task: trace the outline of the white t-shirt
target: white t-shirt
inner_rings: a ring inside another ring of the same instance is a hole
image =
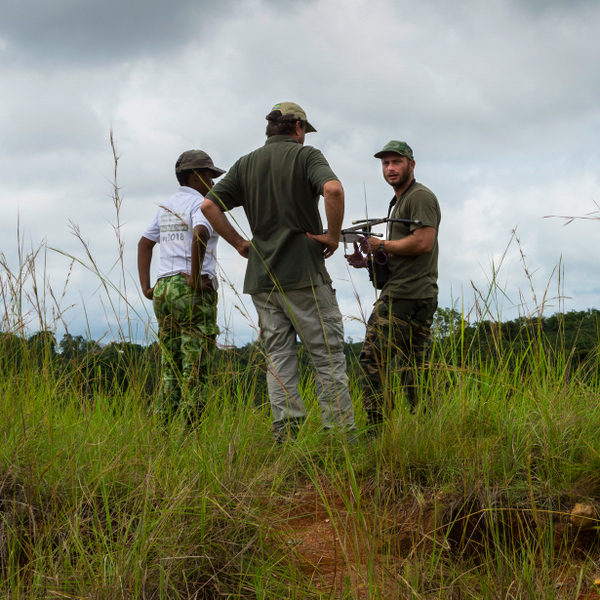
[[[219,237],[201,211],[201,205],[203,197],[198,191],[186,186],[181,186],[178,192],[161,204],[155,217],[150,225],[145,231],[143,236],[150,240],[160,244],[160,261],[157,279],[181,273],[191,275],[191,250],[194,228],[199,225],[205,226],[209,233],[209,239],[201,270],[201,274],[210,276],[216,289],[217,284],[216,273],[217,258],[216,249]]]

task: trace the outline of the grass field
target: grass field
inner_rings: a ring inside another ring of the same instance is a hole
[[[600,497],[600,413],[598,398],[597,357],[576,369],[570,368],[568,348],[562,354],[535,342],[517,356],[509,348],[489,360],[465,355],[459,328],[434,346],[430,385],[435,401],[431,410],[411,415],[401,404],[379,440],[348,445],[343,437],[321,432],[311,377],[302,382],[311,414],[297,442],[280,447],[271,440],[268,402],[240,373],[235,361],[214,375],[211,401],[198,428],[192,429],[177,421],[165,428],[152,415],[153,396],[144,388],[83,390],[72,375],[61,375],[43,355],[24,354],[15,366],[10,346],[3,344],[0,402],[0,540],[1,598],[524,598],[598,598],[600,547],[595,517],[573,521],[571,512],[577,502],[595,507]],[[132,363],[136,381],[143,382],[155,364]],[[351,382],[359,423],[363,420],[357,381]]]
[[[398,380],[391,383],[399,405],[380,439],[349,444],[342,435],[322,433],[311,375],[304,376],[303,392],[309,411],[307,422],[296,442],[275,446],[270,433],[270,412],[259,368],[249,367],[231,351],[212,377],[210,402],[197,428],[177,420],[166,427],[153,416],[157,362],[125,354],[119,365],[133,385],[119,387],[100,375],[104,364],[94,362],[93,344],[86,361],[60,370],[43,334],[36,343],[15,345],[16,336],[0,335],[0,598],[187,599],[398,599],[600,599],[600,547],[596,509],[600,507],[600,431],[598,338],[584,361],[574,361],[573,348],[563,343],[548,344],[541,330],[529,326],[517,345],[502,343],[501,328],[488,327],[475,346],[460,319],[444,329],[433,345],[431,373],[421,382],[432,390],[433,406],[413,416],[404,406]],[[13,273],[2,257],[2,333],[22,332],[26,309],[43,324],[51,300],[44,297],[45,276],[35,277],[35,252]],[[350,383],[359,427],[365,423],[355,368]],[[108,294],[116,290],[97,268],[89,252],[86,265]],[[489,294],[480,294],[476,322],[490,315]]]

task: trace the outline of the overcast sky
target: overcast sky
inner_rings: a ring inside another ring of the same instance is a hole
[[[299,102],[317,130],[305,142],[322,150],[346,189],[346,224],[365,215],[365,197],[370,217],[384,216],[392,191],[383,180],[379,161],[372,156],[390,139],[406,140],[416,153],[416,178],[435,192],[441,204],[439,306],[470,310],[476,296],[486,297],[495,280],[493,311],[506,319],[535,312],[546,299],[546,313],[600,306],[598,221],[576,221],[569,225],[545,215],[584,215],[596,210],[600,197],[600,2],[568,0],[407,1],[403,0],[220,1],[108,0],[3,0],[0,22],[0,153],[1,251],[14,277],[19,271],[19,241],[25,255],[40,248],[36,265],[39,304],[45,297],[49,324],[60,338],[65,330],[110,342],[121,327],[140,337],[152,311],[137,289],[136,244],[160,202],[177,190],[173,164],[182,150],[204,148],[223,170],[264,142],[265,115],[279,101]],[[222,241],[220,247],[222,344],[243,344],[256,337],[256,318],[250,298],[241,294],[245,262]],[[368,315],[375,296],[364,271],[348,271],[341,248],[327,263],[345,316],[346,336],[362,339],[361,311]],[[116,209],[111,197],[114,166],[109,137],[112,128],[119,156],[118,179],[122,201],[119,217],[124,267],[120,267]],[[73,230],[79,231],[104,279],[86,269],[91,260]],[[30,332],[40,328],[26,301],[24,308]],[[2,293],[7,296],[12,279],[2,267]],[[237,210],[231,215],[245,229],[244,214]],[[33,299],[31,273],[25,288]]]

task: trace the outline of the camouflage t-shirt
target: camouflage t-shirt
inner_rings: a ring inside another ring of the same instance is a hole
[[[436,196],[426,187],[416,181],[396,203],[391,212],[390,218],[409,219],[422,221],[422,225],[416,225],[400,223],[389,223],[387,239],[398,240],[405,238],[414,230],[423,226],[434,227],[436,231],[434,244],[430,252],[415,256],[396,256],[389,254],[389,278],[382,291],[381,298],[424,299],[438,297],[438,235],[441,218],[441,211]]]
[[[323,227],[318,208],[318,200],[327,181],[338,180],[321,151],[309,146],[303,146],[292,137],[279,135],[268,138],[264,146],[239,159],[231,168],[223,179],[216,184],[206,197],[227,210],[240,206],[244,208],[253,235],[244,284],[244,292],[251,294],[271,291],[275,287],[281,290],[292,290],[310,286],[319,281],[318,274],[322,275],[326,283],[332,282],[326,269],[320,243],[307,237],[306,233],[323,234]]]

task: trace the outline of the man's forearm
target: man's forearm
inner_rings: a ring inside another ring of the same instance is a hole
[[[326,183],[323,188],[324,204],[325,212],[327,220],[327,230],[338,238],[340,237],[344,214],[345,203],[343,187],[339,181],[335,180]]]
[[[150,268],[152,257],[152,251],[154,244],[152,241],[142,237],[138,245],[138,271],[141,288],[143,292],[147,290],[151,287],[150,282]]]
[[[401,240],[389,240],[381,241],[384,250],[389,254],[403,256],[415,256],[423,254],[420,244],[411,236],[409,236]]]
[[[325,183],[323,187],[323,193],[325,210],[327,221],[327,232],[318,234],[306,233],[307,236],[321,243],[323,256],[324,258],[328,258],[333,255],[339,246],[341,233],[341,229],[344,213],[344,193],[343,188],[340,182],[336,180],[332,180]]]
[[[384,250],[390,254],[404,256],[416,256],[427,253],[432,249],[435,239],[435,228],[431,227],[424,227],[414,231],[406,237],[400,240],[387,240],[383,242]]]
[[[209,239],[209,234],[207,228],[200,225],[194,228],[194,232],[191,251],[191,271],[190,278],[191,286],[198,289],[201,285],[201,270],[206,250],[206,245]]]
[[[213,228],[223,239],[240,252],[240,250],[247,246],[248,242],[236,231],[225,214],[218,205],[209,199],[205,199],[202,204],[202,212],[211,224]]]

